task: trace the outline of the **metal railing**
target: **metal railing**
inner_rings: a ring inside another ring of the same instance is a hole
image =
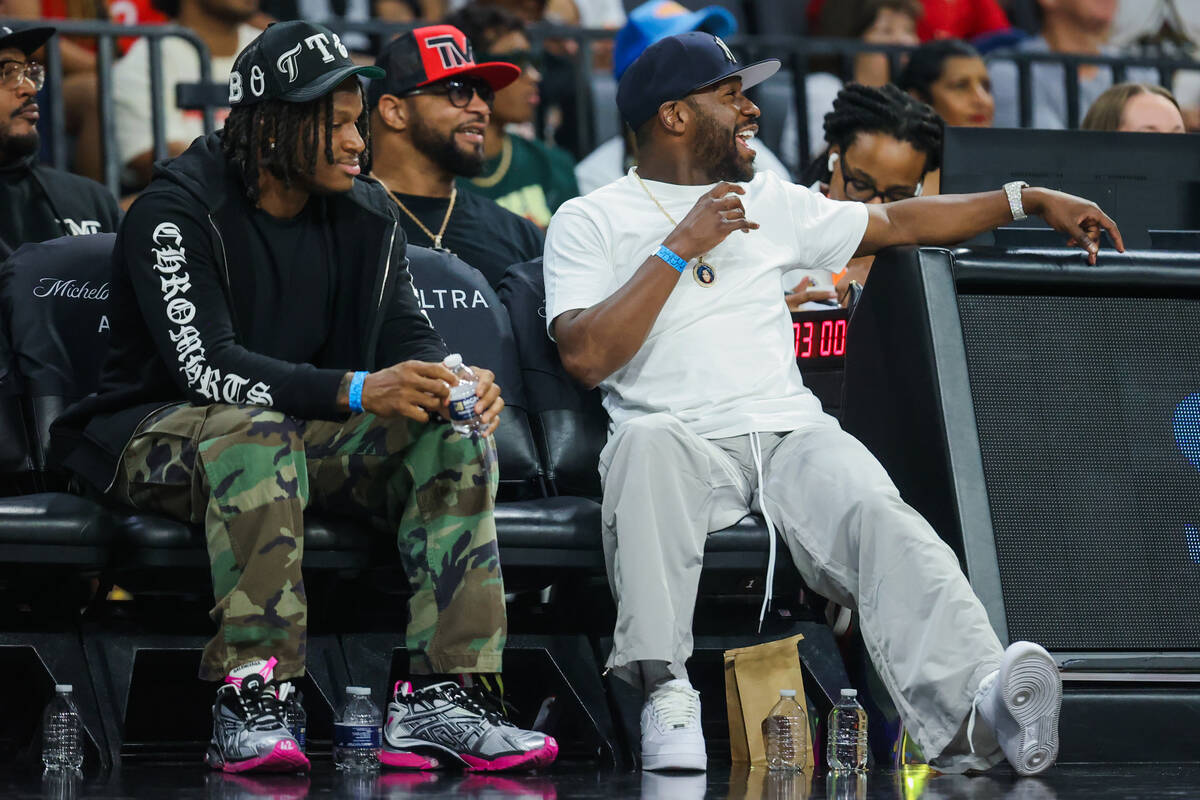
[[[223,106],[225,75],[214,82],[210,53],[204,42],[191,30],[175,25],[123,25],[100,21],[48,20],[63,35],[91,37],[97,40],[97,75],[105,185],[119,194],[122,168],[117,150],[113,90],[113,69],[117,39],[145,35],[149,47],[150,95],[154,159],[167,157],[166,117],[163,102],[163,40],[168,37],[181,38],[197,51],[200,67],[200,82],[174,87],[179,107],[201,109],[205,134],[214,130],[214,112]],[[822,132],[809,130],[806,79],[815,63],[846,81],[853,73],[856,56],[875,53],[887,56],[892,76],[898,75],[909,48],[865,43],[858,40],[773,36],[732,36],[728,42],[748,60],[779,57],[792,78],[791,97],[797,126],[799,151],[794,160],[802,169],[810,159],[814,140]],[[1178,69],[1200,69],[1200,62],[1169,58],[1082,56],[1051,53],[997,52],[984,57],[990,62],[1007,60],[1016,66],[1020,126],[1031,127],[1033,120],[1033,87],[1036,65],[1047,64],[1062,67],[1068,128],[1079,127],[1080,66],[1097,66],[1112,70],[1114,83],[1124,80],[1129,70],[1143,67],[1157,70],[1161,85],[1171,88]],[[593,100],[593,61],[597,42],[610,40],[615,32],[540,24],[530,27],[530,39],[540,48],[549,40],[571,40],[575,46],[565,49],[558,63],[569,65],[574,93],[573,121],[576,129],[575,151],[586,154],[599,144],[595,135],[597,114],[617,114],[617,109],[597,109]],[[69,161],[62,92],[63,69],[58,36],[47,43],[49,101],[53,124],[49,135],[54,165],[66,169]],[[416,26],[409,24],[336,20],[325,23],[337,33],[364,33],[376,47]],[[769,121],[782,128],[784,120]]]

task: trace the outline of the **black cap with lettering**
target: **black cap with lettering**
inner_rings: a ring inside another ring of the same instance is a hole
[[[371,78],[381,78],[386,73],[377,67],[355,65],[338,35],[321,25],[299,20],[272,24],[237,56],[229,80],[229,103],[231,107],[243,106],[274,99],[298,103],[307,102],[330,93],[351,75],[362,75]]]
[[[742,90],[748,89],[773,75],[780,67],[780,60],[771,58],[748,65],[740,64],[727,45],[717,36],[707,32],[694,31],[667,37],[649,46],[626,70],[619,81],[617,99],[618,108],[624,120],[635,130],[655,115],[663,103],[681,99],[694,92],[732,77],[742,77]]]

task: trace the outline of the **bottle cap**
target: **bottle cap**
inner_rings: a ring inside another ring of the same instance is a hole
[[[356,696],[370,696],[370,689],[366,687],[356,686],[348,686],[346,690],[347,695]]]
[[[453,353],[446,356],[442,364],[449,369],[453,370],[459,368],[463,363],[462,355],[457,353]]]
[[[793,698],[797,695],[796,690],[788,689],[781,689],[778,694],[782,697],[791,697]]]
[[[845,688],[841,690],[841,696],[855,698],[857,695],[857,690],[852,688]]]
[[[55,693],[67,693],[73,691],[73,684],[55,684]]]

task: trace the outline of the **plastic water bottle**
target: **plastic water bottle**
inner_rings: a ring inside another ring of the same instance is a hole
[[[73,687],[69,684],[60,684],[55,686],[55,696],[46,708],[43,719],[43,762],[46,770],[78,770],[83,764],[82,727],[78,711],[72,696]]]
[[[856,700],[857,692],[853,689],[842,689],[840,700],[831,711],[828,722],[828,742],[827,755],[829,769],[834,772],[862,772],[866,770],[868,756],[867,733],[867,713]]]
[[[285,707],[285,724],[296,741],[301,752],[306,752],[306,739],[307,717],[303,704],[303,698],[301,692],[295,691],[288,697]]]
[[[768,770],[793,772],[802,771],[806,760],[805,755],[808,745],[806,716],[796,701],[796,690],[779,690],[780,699],[763,721],[762,728]]]
[[[475,411],[475,406],[479,399],[476,394],[477,380],[475,375],[463,362],[462,355],[455,353],[447,356],[442,364],[458,377],[458,383],[450,387],[449,402],[449,415],[453,429],[463,436],[470,436],[477,433],[481,428],[479,416]]]
[[[379,755],[381,748],[381,736],[382,716],[380,710],[371,700],[369,688],[352,686],[346,688],[347,698],[334,725],[333,753],[335,766],[338,770],[351,771],[373,771],[379,769]]]

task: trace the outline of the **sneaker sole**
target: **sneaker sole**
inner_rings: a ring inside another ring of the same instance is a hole
[[[280,741],[270,753],[264,756],[237,762],[226,762],[211,746],[205,756],[205,762],[211,768],[234,774],[248,772],[308,772],[311,766],[307,757],[290,741]]]
[[[707,761],[706,753],[680,752],[676,753],[662,753],[652,756],[648,756],[643,753],[642,760],[642,769],[650,771],[675,770],[706,771]]]
[[[1059,749],[1058,722],[1062,698],[1062,684],[1057,665],[1045,650],[1035,645],[1030,645],[1026,651],[1018,654],[1009,662],[1003,686],[1002,699],[1006,709],[1019,728],[1019,754],[1015,768],[1020,775],[1029,776],[1043,772],[1055,763]]]

